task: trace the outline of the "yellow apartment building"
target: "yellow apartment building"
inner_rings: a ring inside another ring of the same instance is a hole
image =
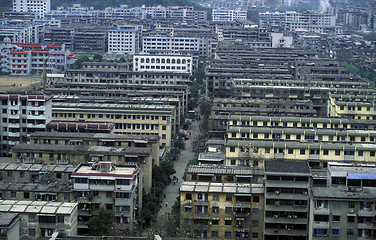
[[[150,105],[115,104],[83,103],[53,103],[52,114],[53,121],[74,122],[94,122],[98,123],[105,122],[113,122],[115,125],[113,132],[125,134],[130,133],[144,135],[156,135],[160,137],[160,146],[171,147],[172,140],[175,138],[177,126],[176,119],[176,107],[167,105],[162,106]]]
[[[358,96],[354,95],[345,95],[333,94],[329,96],[328,107],[328,117],[344,117],[354,119],[371,120],[375,120],[375,105],[376,95],[362,95]]]
[[[320,166],[325,168],[327,163],[333,161],[341,162],[345,161],[372,162],[376,162],[376,144],[366,143],[338,143],[316,142],[300,142],[278,141],[265,141],[233,140],[229,139],[225,141],[226,153],[226,165],[229,166],[245,165],[252,166],[263,167],[263,160],[268,159],[281,159],[296,160],[309,161],[311,166],[314,165]]]

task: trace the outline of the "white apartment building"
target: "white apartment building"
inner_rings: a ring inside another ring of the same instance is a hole
[[[200,50],[199,45],[200,47],[200,41],[198,38],[176,37],[143,37],[143,52],[149,54],[159,54],[166,55],[164,54],[181,55],[186,55],[195,57],[199,58],[198,57]]]
[[[108,30],[108,53],[111,54],[127,54],[131,55],[135,54],[138,48],[137,45],[137,39],[138,35],[136,30],[127,30],[117,29],[115,30]]]
[[[79,204],[78,219],[78,234],[86,233],[87,229],[86,222],[95,214],[99,207],[103,207],[106,209],[114,212],[116,227],[125,230],[132,232],[139,217],[140,210],[142,209],[142,172],[140,168],[136,166],[116,166],[111,162],[101,162],[90,165],[80,165],[71,176],[74,180],[74,186],[73,190],[77,197],[76,199]]]
[[[43,18],[45,14],[51,11],[51,0],[13,0],[13,11],[18,12],[34,12],[39,18]]]
[[[28,137],[32,132],[45,130],[46,126],[52,119],[52,97],[49,97],[41,95],[19,95],[1,94],[0,97],[1,104],[0,119],[1,117],[0,126],[0,156],[8,156],[12,147],[19,143],[26,142]]]
[[[181,56],[161,55],[135,55],[133,63],[133,71],[138,72],[177,72],[192,73],[192,57]]]
[[[28,44],[14,44],[6,43],[4,44],[0,44],[0,68],[3,72],[8,73],[12,75],[29,75],[33,71],[37,71],[42,72],[44,67],[44,62],[46,59],[46,68],[47,72],[54,72],[66,70],[68,66],[75,62],[75,55],[71,55],[70,51],[65,49],[65,45],[50,45]]]
[[[244,11],[240,9],[231,10],[225,9],[213,9],[212,12],[212,20],[215,21],[229,21],[231,22],[237,20],[246,20],[247,18],[247,11]]]
[[[336,25],[335,15],[328,13],[323,13],[309,12],[299,13],[292,11],[291,12],[287,11],[288,12],[267,12],[259,14],[259,27],[264,28],[269,28],[278,27],[288,31],[304,31],[320,33],[331,33],[342,34],[342,28]]]

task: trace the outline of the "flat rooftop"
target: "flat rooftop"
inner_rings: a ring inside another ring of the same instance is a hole
[[[63,202],[58,202],[36,201],[28,201],[8,200],[0,200],[0,212],[21,213],[44,214],[59,214],[70,215],[78,205],[77,203]]]
[[[100,166],[96,169],[94,168],[90,165],[81,165],[72,175],[72,177],[79,176],[87,176],[95,178],[99,176],[125,177],[132,178],[138,173],[139,169],[138,167],[119,166],[119,165],[113,167],[111,171],[105,172],[101,172],[100,170]]]
[[[180,192],[202,192],[207,193],[212,192],[217,193],[221,193],[244,194],[251,194],[252,192],[257,193],[262,193],[263,191],[263,185],[261,184],[251,184],[229,183],[223,183],[201,182],[188,182],[184,181],[181,185],[180,190]]]
[[[13,92],[26,90],[29,87],[34,84],[39,84],[41,81],[41,79],[33,77],[27,76],[1,76],[0,79],[0,92],[4,93],[9,92]]]

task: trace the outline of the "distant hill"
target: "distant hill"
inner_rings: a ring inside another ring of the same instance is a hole
[[[51,0],[52,9],[56,9],[56,7],[61,6],[71,6],[74,4],[78,3],[82,6],[89,7],[93,7],[96,9],[103,9],[106,7],[117,7],[122,4],[126,4],[130,7],[141,6],[141,5],[152,6],[162,5],[163,6],[194,6],[194,4],[188,0]],[[6,0],[9,1],[11,0]]]

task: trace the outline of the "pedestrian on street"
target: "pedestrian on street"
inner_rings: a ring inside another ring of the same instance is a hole
[[[168,206],[168,202],[166,200],[166,209]]]

